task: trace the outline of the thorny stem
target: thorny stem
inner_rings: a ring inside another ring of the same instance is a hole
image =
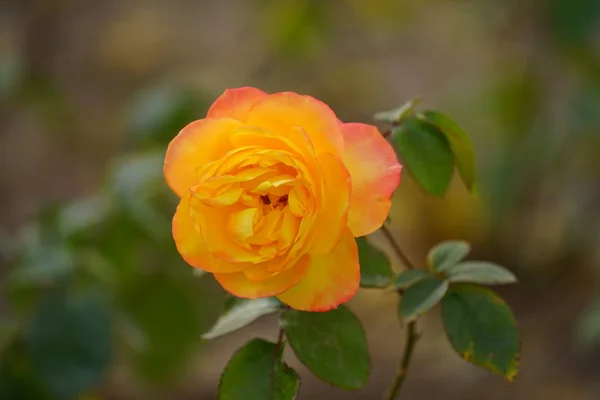
[[[405,340],[404,351],[391,386],[389,390],[384,397],[383,400],[395,400],[399,394],[403,386],[416,344],[419,338],[417,331],[416,320],[412,320],[406,325],[405,332]],[[415,267],[395,240],[389,228],[384,224],[381,229],[386,238],[394,250],[396,254],[402,261],[407,269],[414,269]]]

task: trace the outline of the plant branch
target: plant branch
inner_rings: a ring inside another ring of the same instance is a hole
[[[416,320],[412,320],[406,325],[404,351],[391,386],[389,390],[384,397],[383,400],[395,400],[399,394],[403,386],[405,379],[419,336],[417,330]],[[386,238],[394,250],[396,254],[401,260],[407,269],[413,269],[417,267],[413,264],[396,241],[391,231],[388,226],[384,224],[381,229]],[[399,291],[397,293],[401,296],[403,292]]]
[[[404,352],[395,375],[392,385],[383,399],[386,400],[395,400],[399,394],[404,382],[414,351],[416,343],[419,338],[416,327],[416,321],[409,322],[406,327]]]
[[[281,347],[281,346],[283,342],[284,335],[284,331],[283,328],[280,327],[279,329],[277,341],[277,347]]]
[[[402,261],[406,268],[410,269],[414,269],[416,268],[395,240],[392,233],[388,226],[384,224],[381,229],[386,238],[392,247],[396,254]]]

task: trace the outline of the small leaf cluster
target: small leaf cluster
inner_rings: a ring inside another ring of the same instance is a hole
[[[398,305],[398,317],[405,322],[413,321],[439,304],[445,331],[455,351],[467,361],[502,375],[512,381],[516,375],[519,362],[520,344],[516,321],[510,309],[502,299],[491,290],[481,285],[498,285],[516,283],[516,277],[505,268],[490,262],[464,260],[470,251],[470,245],[463,241],[443,241],[429,251],[427,259],[427,268],[417,268],[405,270],[393,277],[386,289],[399,292],[401,296]],[[373,275],[379,274],[384,264],[389,266],[389,262],[382,262],[383,253],[375,249],[364,240],[362,249],[364,256],[361,265],[363,273],[373,279]],[[391,270],[387,269],[381,278],[389,279]]]
[[[281,334],[276,342],[253,338],[234,354],[225,369],[220,380],[218,398],[222,400],[237,399],[270,399],[287,400],[296,398],[300,385],[299,375],[285,363],[282,357],[285,345],[289,345],[300,361],[318,378],[332,385],[349,390],[354,390],[363,387],[369,377],[370,367],[370,359],[364,330],[359,320],[347,307],[343,306],[328,312],[303,312],[287,308],[275,298],[255,299],[245,299],[231,298],[224,312],[210,331],[202,336],[206,339],[212,339],[240,329],[262,316],[277,313]]]
[[[394,144],[402,157],[404,166],[418,184],[427,194],[442,197],[446,192],[452,179],[455,166],[467,189],[474,193],[476,192],[476,172],[474,147],[468,134],[454,121],[446,115],[434,110],[414,111],[418,101],[413,100],[396,109],[376,114],[375,119],[392,125],[391,132]]]

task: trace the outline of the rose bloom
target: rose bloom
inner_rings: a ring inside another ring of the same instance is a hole
[[[401,167],[391,146],[374,126],[358,123],[342,123],[327,105],[311,97],[289,92],[267,94],[255,88],[245,87],[225,91],[209,109],[206,118],[195,121],[184,127],[168,146],[164,166],[165,181],[181,199],[172,222],[172,230],[177,249],[187,263],[212,274],[225,290],[238,297],[255,298],[275,296],[292,308],[310,311],[327,311],[350,299],[359,288],[360,272],[356,237],[367,235],[381,227],[389,212],[392,194],[399,182]]]

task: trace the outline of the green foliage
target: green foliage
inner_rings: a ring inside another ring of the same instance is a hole
[[[154,144],[167,145],[176,133],[189,123],[205,116],[204,112],[209,105],[202,101],[202,97],[185,88],[178,87],[174,85],[163,85],[142,91],[133,102],[129,131],[136,144]]]
[[[579,342],[585,346],[591,346],[598,342],[600,338],[600,302],[597,298],[582,314],[576,328],[577,337]]]
[[[412,117],[404,119],[401,124],[392,128],[394,141],[404,160],[404,166],[422,189],[430,195],[443,196],[446,192],[452,179],[454,163],[451,149],[447,139],[436,126],[428,122]]]
[[[288,310],[283,311],[281,315],[281,324],[291,347],[300,361],[319,378],[328,383],[346,389],[359,389],[365,385],[370,373],[370,361],[366,338],[362,325],[352,312],[344,306],[331,311],[319,313]]]
[[[443,297],[448,289],[448,281],[432,277],[421,279],[421,280],[411,286],[404,292],[398,305],[398,315],[403,319],[409,321],[414,319],[420,315],[426,312],[436,305]]]
[[[459,262],[465,257],[467,256],[471,249],[469,243],[462,241],[444,241],[433,247],[428,253],[427,260],[429,267],[433,272],[444,272]]]
[[[3,349],[0,361],[0,399],[20,399],[53,400],[54,397],[47,387],[41,381],[39,375],[33,370],[30,359],[28,355],[25,340],[20,337],[13,337],[11,342]]]
[[[365,237],[356,239],[359,253],[359,260],[361,271],[361,277],[360,286],[366,288],[380,288],[387,287],[390,283],[393,275],[388,257],[381,251],[372,246]]]
[[[220,382],[218,400],[236,400],[240,399],[255,400],[295,400],[300,384],[300,380],[296,372],[281,361],[283,346],[260,339],[253,339],[235,353],[225,369]]]
[[[379,112],[374,115],[375,120],[387,123],[394,124],[398,124],[403,119],[408,116],[412,114],[415,108],[419,101],[418,99],[414,99],[407,102],[401,106],[391,110]]]
[[[320,49],[330,26],[328,19],[329,4],[325,2],[308,2],[293,0],[285,1],[270,2],[266,8],[260,26],[264,31],[268,43],[272,51],[277,55],[284,55],[289,58],[295,60],[310,56]]]
[[[177,376],[182,371],[198,343],[202,332],[202,325],[201,309],[196,302],[197,297],[192,292],[193,282],[160,273],[151,275],[132,284],[125,292],[120,301],[120,306],[129,323],[128,327],[140,332],[139,345],[133,346],[131,356],[138,373],[143,378],[155,384],[163,384],[174,380]]]
[[[458,172],[467,188],[471,191],[475,192],[476,185],[475,158],[475,154],[474,147],[470,138],[457,123],[447,116],[437,111],[424,111],[419,113],[418,117],[437,126],[440,132],[444,134],[449,143]]]
[[[112,355],[112,327],[107,300],[101,296],[88,294],[81,296],[70,296],[58,295],[45,299],[41,307],[37,310],[27,334],[27,348],[33,370],[58,398],[75,398],[78,394],[95,386],[104,375],[111,361]]]
[[[558,43],[570,49],[580,50],[587,45],[592,45],[594,36],[597,31],[598,24],[600,20],[600,4],[594,0],[575,0],[571,1],[557,0],[552,0],[548,2],[548,17],[551,28],[549,32],[554,35]]]
[[[519,336],[514,316],[503,300],[488,289],[467,285],[459,285],[452,288],[442,302],[442,317],[446,333],[456,352],[467,361],[502,375],[510,381],[514,380],[517,373],[519,363],[520,345]]]
[[[511,272],[504,268],[491,262],[477,261],[467,261],[453,266],[447,269],[447,277],[450,282],[479,283],[477,284],[491,285],[515,283],[517,281],[515,276]]]
[[[426,270],[420,269],[408,269],[398,274],[394,279],[392,286],[393,289],[407,289],[416,283],[425,279],[430,276]]]
[[[193,270],[177,254],[170,232],[175,198],[165,184],[162,170],[165,143],[189,121],[203,116],[202,105],[188,97],[186,101],[175,100],[188,95],[160,90],[146,100],[155,107],[139,105],[140,113],[133,118],[130,139],[141,151],[124,155],[113,162],[99,191],[73,202],[43,209],[35,222],[23,228],[12,245],[15,250],[11,268],[2,283],[13,304],[19,324],[14,335],[2,340],[12,350],[15,340],[23,338],[22,350],[3,354],[0,364],[0,398],[75,398],[98,385],[109,367],[115,348],[114,335],[123,340],[124,360],[129,361],[140,379],[155,386],[169,384],[187,367],[199,348],[206,323],[218,310],[222,295],[209,286],[210,281],[191,279]],[[98,297],[99,288],[107,294],[107,298]],[[47,293],[61,293],[50,298]],[[208,307],[206,297],[212,298]]]
[[[201,336],[205,339],[212,339],[238,330],[248,325],[260,317],[266,315],[273,313],[281,307],[281,302],[275,298],[250,299],[235,299],[234,304],[230,305],[224,314],[222,314],[210,331]]]

